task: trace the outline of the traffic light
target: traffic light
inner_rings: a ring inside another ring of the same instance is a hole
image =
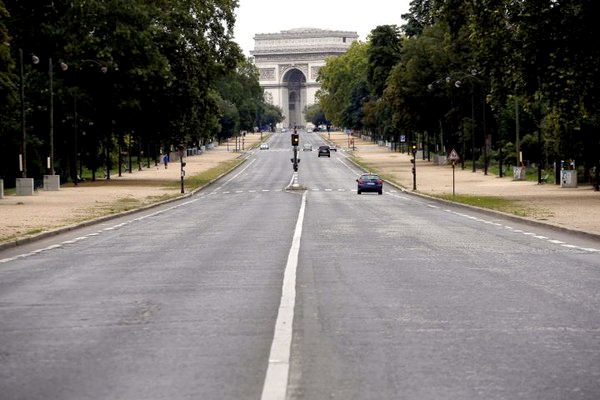
[[[414,156],[417,152],[417,146],[416,144],[412,144],[411,149]]]
[[[298,146],[299,144],[299,134],[295,133],[291,134],[292,146]]]

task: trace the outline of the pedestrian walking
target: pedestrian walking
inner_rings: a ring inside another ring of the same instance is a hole
[[[166,170],[168,165],[169,159],[168,153],[165,153],[163,157],[163,161],[165,168]]]

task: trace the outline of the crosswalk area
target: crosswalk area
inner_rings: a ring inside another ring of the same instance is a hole
[[[288,190],[287,188],[275,189],[269,189],[265,188],[265,189],[234,190],[216,190],[210,193],[204,194],[204,196],[221,195],[257,193],[263,193],[284,192]],[[305,189],[311,192],[345,192],[356,193],[357,189],[355,188],[341,188],[319,187],[310,187]],[[391,194],[399,193],[399,191],[395,190],[388,190],[387,193],[393,193]]]

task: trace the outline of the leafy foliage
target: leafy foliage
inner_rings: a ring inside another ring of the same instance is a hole
[[[237,0],[55,0],[51,2],[28,0],[5,0],[6,10],[0,2],[0,55],[1,59],[0,84],[12,89],[1,93],[7,108],[2,111],[2,135],[17,143],[21,141],[16,93],[18,82],[15,66],[19,48],[24,52],[25,103],[27,126],[28,172],[35,178],[46,172],[41,166],[48,148],[49,72],[52,65],[55,125],[56,161],[58,173],[75,177],[78,162],[92,170],[120,161],[123,152],[145,152],[154,157],[176,145],[196,146],[226,135],[235,135],[237,129],[252,129],[261,120],[267,108],[255,69],[242,55],[240,48],[232,39]],[[15,166],[3,166],[0,176],[15,176]],[[11,165],[16,165],[17,150],[13,148]],[[62,63],[69,65],[66,72],[57,67]],[[34,54],[40,62],[34,65],[31,61]],[[10,42],[10,55],[4,43]]]
[[[330,121],[326,119],[325,115],[320,104],[318,103],[307,106],[305,110],[305,116],[307,121],[311,122],[314,126],[325,125],[330,125]]]
[[[19,84],[16,76],[15,63],[10,54],[10,38],[7,28],[4,23],[0,19],[0,117],[0,141],[3,145],[4,154],[10,153],[15,154],[20,153],[18,136],[13,133],[19,131],[19,122],[18,91]],[[5,157],[0,158],[0,178],[5,176],[3,172],[11,169],[11,160],[13,171],[15,168],[16,162]],[[0,17],[4,19],[9,16],[8,12],[4,5],[4,3],[0,0]],[[12,186],[13,182],[6,179],[5,186]]]
[[[587,169],[596,168],[596,180],[600,179],[600,104],[598,100],[600,72],[600,45],[585,39],[599,36],[592,0],[578,0],[566,2],[542,0],[484,0],[475,2],[464,0],[413,0],[410,4],[410,12],[402,16],[407,22],[402,28],[405,36],[397,36],[394,26],[379,26],[372,31],[367,43],[354,44],[346,55],[328,61],[321,71],[322,89],[318,97],[327,118],[338,124],[368,132],[371,136],[394,141],[402,133],[428,148],[433,146],[437,151],[450,146],[463,149],[463,157],[488,157],[492,153],[499,153],[516,163],[516,150],[523,151],[525,159],[546,167],[556,160],[574,158]],[[364,95],[365,81],[371,91],[369,96]]]
[[[374,95],[380,97],[384,91],[390,70],[400,61],[401,43],[399,29],[394,25],[377,26],[370,34],[370,46],[367,51],[368,62],[367,79]]]
[[[347,124],[351,109],[352,93],[355,87],[367,84],[367,55],[368,45],[355,41],[344,55],[339,56],[328,59],[326,65],[320,69],[318,80],[322,86],[316,96],[319,101],[324,112],[328,119],[336,126],[351,126]]]

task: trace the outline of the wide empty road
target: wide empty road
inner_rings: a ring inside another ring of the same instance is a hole
[[[317,157],[316,147],[324,143],[316,133],[301,132],[300,147],[311,142],[316,151],[300,151],[299,173],[294,181],[290,133],[275,133],[269,140],[270,150],[253,150],[240,168],[192,197],[0,253],[0,399],[13,399],[158,399],[273,399],[598,399],[600,395],[600,241],[423,199],[385,185],[383,195],[355,193],[358,171],[341,152],[333,152],[330,158]],[[292,183],[304,190],[285,190]]]

